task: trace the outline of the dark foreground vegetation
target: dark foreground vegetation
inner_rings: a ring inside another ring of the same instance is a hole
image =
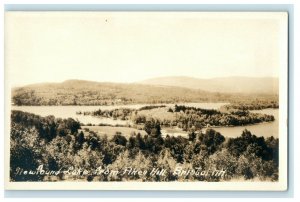
[[[116,133],[110,140],[104,135],[99,135],[92,131],[82,131],[78,122],[72,119],[59,119],[52,116],[42,117],[32,114],[19,111],[12,111],[11,118],[10,177],[11,181],[51,181],[72,180],[95,181],[124,181],[128,180],[151,181],[212,181],[247,180],[278,181],[278,148],[279,140],[272,137],[268,138],[258,137],[246,130],[237,138],[226,138],[210,128],[203,133],[190,132],[188,138],[168,136],[161,138],[160,123],[153,121],[145,121],[144,126],[147,135],[133,134],[127,139],[122,133]],[[121,171],[129,167],[135,168],[146,172],[146,174],[133,175],[129,173],[123,174],[121,172],[114,175],[83,173],[75,175],[60,174],[52,176],[39,172],[35,174],[24,174],[23,170],[36,171],[39,165],[43,165],[43,170],[57,171],[61,169],[76,168],[95,170],[99,168],[106,170],[117,170]],[[174,168],[179,165],[184,169],[199,169],[204,171],[213,170],[226,170],[224,177],[213,175],[181,175],[172,173]],[[151,175],[152,168],[168,170],[165,175]]]

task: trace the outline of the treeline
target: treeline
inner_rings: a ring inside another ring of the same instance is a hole
[[[250,101],[238,102],[236,101],[230,104],[222,106],[221,108],[227,110],[237,109],[238,110],[260,110],[269,108],[273,108],[275,109],[279,108],[279,105],[278,100],[253,100],[255,101]]]
[[[103,110],[99,109],[94,111],[86,111],[82,112],[80,111],[76,113],[79,114],[95,116],[98,116],[108,118],[118,119],[123,120],[127,120],[132,119],[132,115],[137,115],[137,114],[139,111],[150,110],[158,108],[164,108],[167,106],[165,105],[147,105],[138,109],[126,108],[120,108],[109,110]]]
[[[99,109],[91,112],[79,112],[79,114],[88,115],[104,117],[109,118],[124,120],[128,120],[130,116],[133,112],[137,112],[137,110],[129,108],[119,108],[117,109],[107,110],[103,110]]]
[[[41,117],[31,114],[12,110],[11,128],[10,175],[11,181],[49,181],[72,180],[103,181],[120,181],[129,180],[152,181],[221,181],[246,179],[269,180],[278,180],[278,139],[258,137],[245,130],[240,137],[227,139],[216,131],[209,129],[204,133],[190,133],[188,138],[168,136],[162,138],[159,123],[154,121],[146,122],[144,128],[148,135],[132,134],[128,139],[120,133],[116,133],[110,140],[104,135],[99,135],[93,131],[83,132],[79,127],[79,123],[71,119],[57,119],[53,117]],[[163,176],[153,175],[82,175],[68,176],[61,174],[53,178],[40,175],[19,175],[15,172],[18,168],[35,170],[40,164],[44,164],[44,169],[55,170],[72,167],[90,170],[100,168],[115,170],[122,170],[128,166],[150,172],[154,168],[165,169],[170,172]],[[199,168],[203,170],[226,170],[224,178],[217,176],[174,175],[172,171],[178,165],[185,169]],[[58,128],[63,128],[65,132],[60,133]]]
[[[19,124],[25,126],[29,128],[34,128],[39,133],[42,138],[48,142],[50,141],[57,136],[66,136],[66,135],[75,133],[80,127],[80,123],[71,118],[66,119],[56,118],[54,116],[50,116],[42,117],[41,116],[30,113],[19,111],[17,111],[13,110],[11,116],[11,123],[14,124]]]
[[[159,108],[163,108],[167,106],[165,105],[149,105],[147,106],[146,106],[139,108],[139,111],[148,110]]]
[[[255,124],[263,122],[269,122],[274,121],[274,116],[265,114],[256,113],[252,113],[247,110],[233,110],[226,112],[222,112],[218,110],[210,109],[204,109],[179,105],[175,105],[174,112],[180,112],[176,119],[177,125],[179,127],[186,131],[190,131],[192,129],[198,130],[204,127],[211,126],[239,126],[244,125]]]

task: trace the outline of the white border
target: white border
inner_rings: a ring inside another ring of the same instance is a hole
[[[280,115],[279,122],[279,134],[280,144],[279,149],[280,157],[279,178],[279,182],[202,182],[10,182],[9,179],[9,136],[10,132],[9,128],[10,122],[10,86],[6,74],[5,87],[6,85],[5,94],[6,103],[5,112],[5,150],[7,155],[5,155],[5,189],[8,190],[244,190],[251,191],[249,190],[258,191],[283,191],[287,189],[287,91],[287,31],[287,13],[281,12],[280,22],[282,25],[282,37],[280,41],[282,45],[280,75],[280,90],[279,88],[280,96],[279,101],[280,105],[279,114]],[[268,16],[268,14],[259,12],[254,14],[259,14]],[[239,14],[236,11],[235,14]]]

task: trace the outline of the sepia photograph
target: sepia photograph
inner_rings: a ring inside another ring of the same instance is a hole
[[[5,16],[5,89],[6,93],[5,118],[5,189],[111,190],[287,190],[287,145],[288,133],[287,127],[288,37],[288,14],[284,12],[45,12],[6,11]]]

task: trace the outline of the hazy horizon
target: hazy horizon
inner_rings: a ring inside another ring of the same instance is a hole
[[[133,84],[137,84],[142,82],[145,81],[153,79],[170,78],[189,78],[203,80],[208,80],[226,78],[241,78],[258,79],[271,78],[275,79],[279,79],[279,77],[263,77],[265,76],[259,77],[240,76],[235,76],[219,77],[205,78],[201,78],[190,76],[174,76],[170,75],[172,76],[164,76],[147,78],[143,80],[139,80],[130,82],[117,82],[105,80],[92,80],[80,79],[70,78],[65,80],[59,81],[48,81],[31,83],[25,84],[21,84],[12,86],[13,88],[16,87],[21,87],[25,86],[38,84],[57,83],[62,83],[68,81],[76,80],[81,81],[95,82],[104,83],[116,83]]]
[[[159,12],[134,12],[128,13],[122,12],[6,12],[5,19],[5,58],[6,74],[12,86],[22,86],[35,83],[54,82],[61,82],[72,79],[106,82],[131,83],[159,77],[182,76],[205,79],[236,76],[247,77],[279,77],[279,70],[284,62],[281,52],[284,37],[280,19],[284,13],[216,13],[178,12],[165,13]]]

